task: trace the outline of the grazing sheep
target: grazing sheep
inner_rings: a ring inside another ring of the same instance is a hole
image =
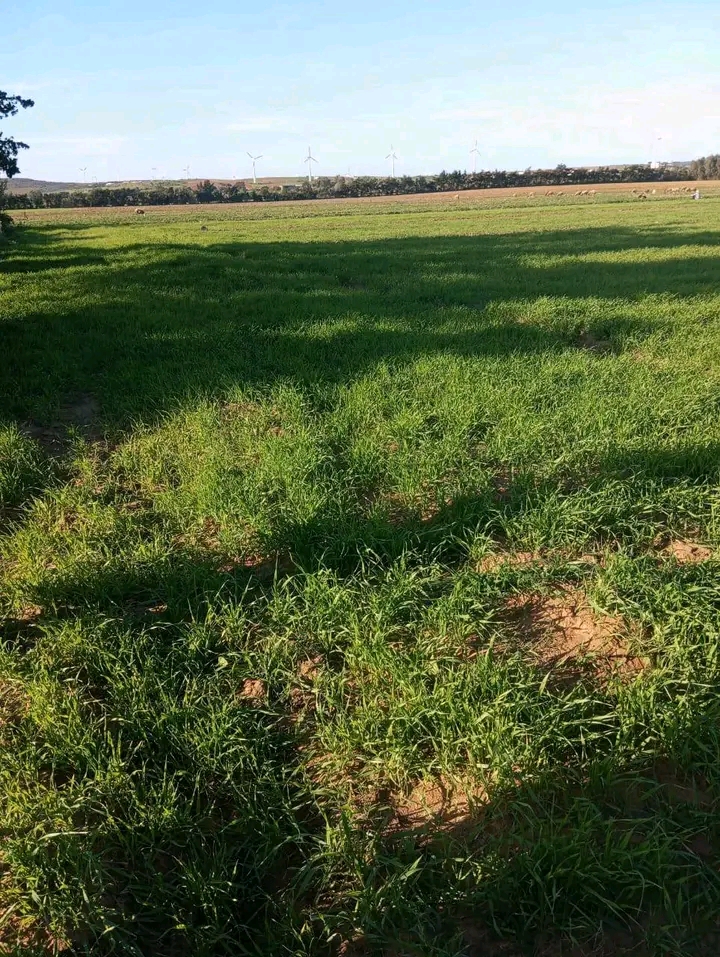
[[[135,210],[136,215],[145,215],[145,210],[140,208],[139,208]]]

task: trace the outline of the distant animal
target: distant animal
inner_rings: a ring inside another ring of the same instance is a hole
[[[203,225],[202,227],[201,225],[201,231],[207,231],[207,226]]]
[[[137,216],[138,215],[145,215],[145,210],[140,208],[139,208],[135,210]]]
[[[459,200],[460,198],[460,194],[455,194],[454,198],[455,200]]]

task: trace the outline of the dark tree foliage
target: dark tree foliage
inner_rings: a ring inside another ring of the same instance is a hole
[[[10,178],[16,175],[19,171],[17,157],[20,150],[28,148],[27,144],[17,141],[11,137],[5,137],[0,130],[0,171]],[[34,101],[30,99],[25,99],[19,96],[12,96],[0,90],[0,119],[16,115],[21,108],[25,109],[34,106]]]
[[[695,160],[690,164],[691,176],[695,179],[720,179],[720,154],[713,154]]]
[[[372,176],[344,177],[318,177],[312,181],[279,186],[215,183],[206,179],[194,187],[164,183],[142,185],[97,186],[92,188],[44,193],[36,190],[25,194],[8,194],[7,206],[11,208],[152,206],[178,204],[264,202],[347,197],[354,198],[467,190],[471,189],[570,186],[582,187],[595,184],[643,182],[649,183],[695,179],[720,178],[720,156],[709,156],[693,162],[690,166],[666,164],[653,169],[649,164],[587,168],[572,168],[561,164],[553,169],[514,171],[494,170],[471,173],[459,170],[427,176],[376,177]]]

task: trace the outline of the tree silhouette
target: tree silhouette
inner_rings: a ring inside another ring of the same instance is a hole
[[[0,131],[0,172],[4,172],[9,179],[20,171],[17,162],[17,157],[20,149],[27,149],[28,145],[11,137],[4,137]],[[0,90],[0,119],[17,114],[20,108],[25,109],[34,106],[34,101],[30,99],[25,99],[19,96],[12,96]]]

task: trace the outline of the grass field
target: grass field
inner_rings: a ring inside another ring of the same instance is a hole
[[[0,814],[0,941],[10,953],[435,957],[716,954],[720,946],[720,564],[720,199],[566,203],[500,209],[405,202],[159,209],[144,217],[79,211],[34,215],[0,251]]]

